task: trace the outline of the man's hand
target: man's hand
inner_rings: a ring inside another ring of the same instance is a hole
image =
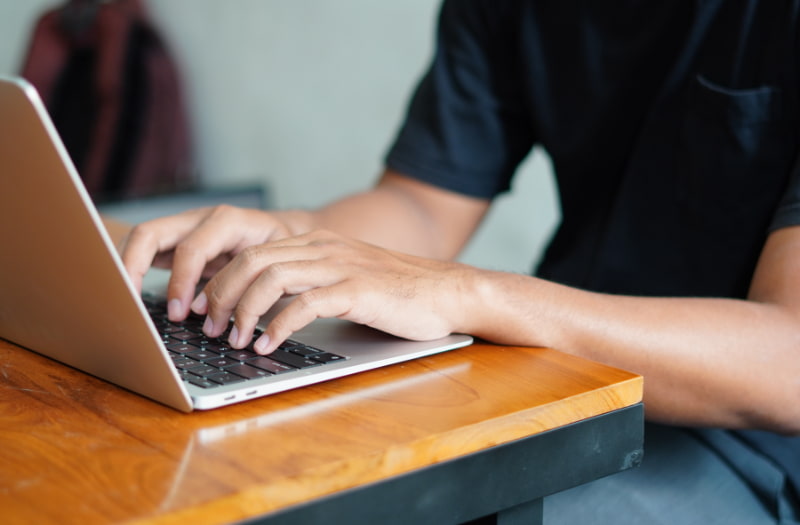
[[[269,353],[294,332],[320,317],[335,317],[349,320],[409,339],[434,339],[457,331],[462,322],[461,289],[468,287],[469,277],[475,270],[462,264],[425,259],[387,250],[326,231],[315,232],[252,245],[239,251],[233,259],[211,279],[192,305],[194,312],[208,316],[204,330],[211,337],[222,335],[232,315],[235,320],[230,336],[232,346],[240,348],[246,345],[260,317],[283,296],[294,296],[288,305],[273,318],[254,346],[259,353]]]
[[[291,232],[298,231],[306,218],[301,212],[284,212],[268,213],[263,211],[237,208],[228,205],[192,210],[184,213],[147,222],[133,228],[123,243],[122,250],[123,262],[137,290],[141,291],[142,279],[151,266],[172,269],[168,290],[168,312],[171,320],[182,320],[188,315],[189,307],[194,297],[196,287],[202,278],[210,278],[239,253],[248,247],[288,236]]]

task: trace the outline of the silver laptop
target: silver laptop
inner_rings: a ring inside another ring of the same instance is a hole
[[[87,193],[35,89],[22,79],[0,76],[0,337],[181,411],[214,408],[468,345],[473,341],[469,336],[456,334],[438,340],[423,342],[403,340],[359,325],[335,319],[320,319],[293,335],[281,358],[268,361],[241,352],[234,354],[186,335],[180,325],[158,330],[152,316],[159,306],[146,306],[129,281],[115,247]]]

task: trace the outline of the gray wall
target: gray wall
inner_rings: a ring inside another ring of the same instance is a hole
[[[199,171],[205,183],[216,184],[263,181],[269,186],[276,207],[316,206],[338,196],[370,186],[380,171],[382,157],[398,125],[412,88],[430,58],[438,0],[405,0],[394,2],[367,0],[149,0],[151,13],[182,67],[194,128]],[[546,157],[536,152],[521,169],[512,195],[499,198],[482,230],[461,259],[495,269],[528,272],[558,215]],[[57,3],[52,0],[0,0],[0,74],[17,72],[37,13]]]

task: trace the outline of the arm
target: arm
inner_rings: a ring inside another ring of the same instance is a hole
[[[649,418],[672,424],[743,428],[751,427],[791,433],[800,433],[800,247],[800,226],[776,231],[767,242],[753,280],[749,300],[674,298],[648,298],[613,296],[586,292],[523,276],[485,273],[476,277],[477,300],[467,322],[470,333],[501,343],[548,346],[637,372],[645,376],[645,404]],[[488,316],[483,305],[495,305]]]
[[[192,308],[211,319],[208,335],[220,335],[233,314],[236,319],[232,344],[243,346],[237,335],[251,333],[260,315],[285,293],[297,296],[270,324],[255,347],[268,353],[292,333],[318,317],[341,317],[408,338],[433,338],[453,332],[469,333],[497,343],[526,346],[547,346],[640,373],[646,378],[645,400],[649,419],[673,424],[765,429],[794,433],[800,432],[800,287],[800,227],[782,229],[771,235],[762,253],[748,300],[612,296],[579,290],[532,277],[484,270],[442,260],[458,251],[485,212],[487,203],[447,193],[393,174],[385,177],[376,189],[338,202],[315,213],[297,212],[287,235],[242,249],[232,261],[211,280]],[[400,225],[408,234],[390,238],[389,246],[427,256],[421,257],[381,248],[327,232],[302,233],[320,225],[366,239],[395,231]],[[213,222],[199,237],[186,236],[176,251],[186,256],[185,244],[207,236],[209,240],[227,237],[228,222]],[[128,259],[136,257],[129,242]],[[177,265],[175,271],[184,272],[187,266]]]
[[[692,298],[654,298],[607,295],[584,291],[528,276],[484,270],[449,262],[431,260],[375,248],[328,235],[303,236],[252,248],[246,257],[239,258],[210,283],[207,291],[214,296],[214,305],[203,304],[201,311],[224,325],[234,312],[238,329],[251,330],[260,314],[284,293],[297,294],[297,299],[270,323],[256,349],[267,353],[292,333],[317,317],[341,317],[409,338],[432,338],[452,332],[469,333],[501,344],[550,347],[640,373],[646,378],[645,400],[648,418],[671,424],[764,429],[788,433],[800,433],[800,226],[776,231],[765,245],[748,300]]]
[[[438,259],[451,259],[457,256],[476,229],[489,207],[489,201],[462,196],[415,180],[392,171],[387,171],[374,189],[336,202],[311,214],[313,228],[306,227],[302,233],[317,229],[326,229],[381,246],[408,253]]]

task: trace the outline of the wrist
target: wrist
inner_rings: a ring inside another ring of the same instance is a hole
[[[495,342],[501,342],[499,334],[504,331],[503,320],[508,309],[507,304],[511,298],[502,292],[510,287],[507,281],[514,278],[513,275],[460,264],[460,273],[455,277],[456,291],[452,295],[455,301],[456,318],[454,322],[458,332],[466,333]]]
[[[468,277],[463,282],[460,292],[464,306],[460,322],[463,332],[496,343],[521,346],[542,346],[553,347],[557,342],[560,322],[556,318],[558,299],[552,296],[558,293],[559,286],[535,277],[505,272],[473,268]]]

